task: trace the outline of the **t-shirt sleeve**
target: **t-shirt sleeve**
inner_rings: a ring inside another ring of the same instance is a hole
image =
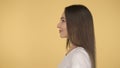
[[[71,60],[71,66],[69,67],[74,68],[91,68],[89,56],[85,53],[76,53],[78,54],[74,54]]]

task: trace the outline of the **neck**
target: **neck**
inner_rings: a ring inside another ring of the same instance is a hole
[[[70,42],[70,46],[66,54],[66,55],[73,50],[73,49],[77,47],[78,46],[76,46],[71,43]]]

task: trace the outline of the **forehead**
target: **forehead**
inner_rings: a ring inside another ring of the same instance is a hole
[[[61,17],[61,19],[65,19],[65,14],[63,13]]]

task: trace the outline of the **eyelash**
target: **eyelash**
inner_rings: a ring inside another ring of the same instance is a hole
[[[63,22],[67,22],[65,20],[61,20]]]

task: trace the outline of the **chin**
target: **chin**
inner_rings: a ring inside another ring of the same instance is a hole
[[[59,36],[62,38],[67,38],[67,36]]]

